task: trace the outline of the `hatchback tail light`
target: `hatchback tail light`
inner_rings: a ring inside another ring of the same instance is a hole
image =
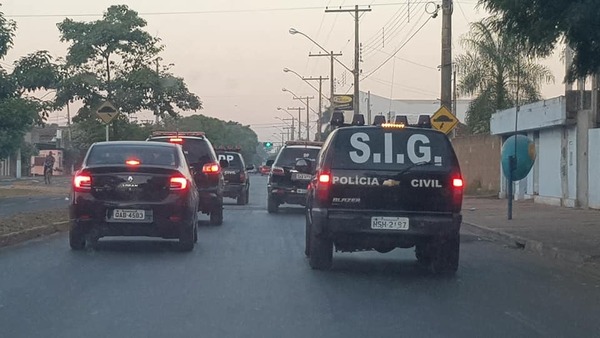
[[[179,176],[175,176],[170,178],[170,190],[176,191],[183,190],[187,189],[188,185],[188,181],[185,177]]]
[[[202,172],[206,174],[215,174],[220,172],[220,168],[219,164],[215,163],[208,163],[204,165],[202,169]]]
[[[271,168],[271,173],[274,175],[281,176],[285,175],[285,171],[284,169],[280,167],[275,167],[275,166]]]
[[[91,184],[92,180],[90,175],[83,173],[76,175],[73,180],[73,186],[76,191],[87,191],[91,190]]]

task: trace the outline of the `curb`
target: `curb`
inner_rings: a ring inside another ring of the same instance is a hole
[[[476,232],[487,235],[494,239],[509,245],[514,245],[527,251],[535,253],[541,256],[576,264],[581,265],[592,261],[593,257],[589,255],[584,254],[570,250],[562,249],[545,244],[539,241],[525,238],[501,231],[488,228],[474,223],[463,221],[463,225],[465,225],[476,229]]]
[[[69,226],[69,221],[62,221],[47,225],[41,226],[21,231],[11,233],[3,235],[0,235],[0,248],[10,246],[43,236],[46,236],[54,233],[68,230]]]

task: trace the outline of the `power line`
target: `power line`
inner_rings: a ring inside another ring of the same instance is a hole
[[[398,49],[383,62],[373,70],[362,78],[366,79],[377,71],[393,58],[407,43],[411,41],[414,36],[419,33],[422,29],[433,17],[434,16],[430,16],[418,29],[418,30],[413,33]]]

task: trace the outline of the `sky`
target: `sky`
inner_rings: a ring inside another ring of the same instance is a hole
[[[110,5],[124,4],[136,11],[148,22],[147,31],[161,39],[166,48],[162,55],[164,62],[175,64],[171,71],[184,78],[190,89],[203,100],[202,114],[251,126],[263,141],[276,139],[285,125],[279,118],[286,118],[287,114],[276,107],[298,107],[299,102],[281,88],[285,88],[300,96],[319,96],[316,91],[294,74],[282,72],[286,67],[305,77],[330,76],[329,57],[308,57],[309,53],[319,53],[320,49],[304,36],[288,34],[291,27],[303,32],[328,50],[344,54],[338,59],[349,68],[353,69],[354,21],[350,13],[326,13],[324,8],[349,8],[355,5],[366,8],[370,5],[371,11],[361,14],[359,35],[362,46],[361,74],[369,76],[360,82],[360,90],[395,99],[439,99],[440,74],[437,68],[441,55],[441,15],[431,19],[428,12],[442,1],[396,0],[364,0],[360,2],[340,0],[180,0],[160,1],[150,0],[124,1],[98,0],[92,1],[66,0],[41,1],[37,0],[1,1],[4,14],[18,24],[13,48],[0,64],[8,69],[17,58],[37,50],[47,50],[55,57],[65,56],[68,45],[61,42],[56,24],[68,17],[78,21],[97,20]],[[477,9],[477,0],[455,0],[453,18],[453,56],[461,54],[460,38],[468,32],[469,24],[487,16],[483,9]],[[545,98],[559,96],[565,90],[561,80],[565,73],[557,55],[540,62],[550,67],[557,79],[556,83],[543,86],[542,93]],[[336,64],[335,71],[337,93],[351,92],[352,74]],[[66,112],[53,113],[48,122],[66,124]],[[140,113],[138,119],[152,119],[152,114]],[[323,82],[324,94],[329,95],[329,82]],[[183,112],[184,117],[195,112]],[[318,109],[315,99],[313,109]]]

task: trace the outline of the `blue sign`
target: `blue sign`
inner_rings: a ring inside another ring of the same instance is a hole
[[[503,174],[508,179],[510,179],[511,161],[511,156],[513,159],[513,164],[512,181],[518,181],[524,179],[529,173],[535,161],[536,155],[535,143],[527,137],[523,135],[513,135],[506,140],[503,145],[501,155],[501,161]]]

